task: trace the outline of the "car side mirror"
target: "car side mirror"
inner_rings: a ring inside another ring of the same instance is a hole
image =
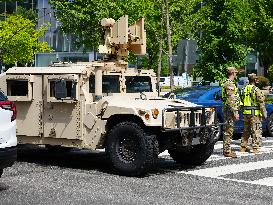
[[[171,92],[168,98],[169,99],[176,99],[176,97],[175,93]]]
[[[62,80],[58,80],[60,81],[55,81],[54,86],[55,84],[54,92],[55,90],[55,98],[58,99],[62,99],[67,97],[66,81]]]
[[[216,92],[214,95],[214,99],[217,100],[222,100],[222,97],[219,92]]]

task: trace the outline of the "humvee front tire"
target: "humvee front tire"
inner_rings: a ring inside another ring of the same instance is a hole
[[[178,148],[167,149],[170,155],[177,163],[187,165],[200,165],[204,163],[211,155],[213,153],[214,147],[214,143],[209,143],[205,144],[201,144],[192,146],[189,150],[185,151]]]
[[[138,124],[131,122],[122,122],[113,127],[109,132],[106,143],[106,152],[108,156],[110,162],[114,169],[119,173],[123,175],[132,176],[137,176],[142,175],[149,171],[157,161],[159,149],[158,146],[158,142],[155,135],[147,135],[144,131]]]

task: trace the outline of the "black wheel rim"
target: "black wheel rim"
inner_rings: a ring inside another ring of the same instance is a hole
[[[221,132],[221,128],[218,124],[218,126],[212,126],[212,130],[214,137],[215,135],[214,139],[218,139],[220,136]],[[215,124],[216,122],[216,125],[221,122],[219,120],[217,117]]]
[[[131,163],[135,161],[137,157],[139,150],[139,144],[137,139],[136,136],[127,134],[124,135],[119,137],[116,148],[116,152],[120,160],[125,163]]]

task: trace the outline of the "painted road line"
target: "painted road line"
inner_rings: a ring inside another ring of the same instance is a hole
[[[159,154],[159,157],[165,156],[169,156],[168,150],[165,150],[165,151]]]
[[[241,172],[246,172],[248,171],[261,169],[273,167],[273,158],[272,160],[268,160],[253,162],[237,164],[228,165],[216,167],[209,168],[196,170],[190,171],[181,171],[177,173],[182,173],[191,175],[204,176],[204,177],[217,178],[225,175],[238,173]]]
[[[222,160],[225,159],[230,159],[228,158],[223,156],[221,151],[221,153],[217,154],[212,154],[207,161],[207,162],[212,161]],[[260,148],[260,153],[257,155],[264,154],[273,153],[273,145],[269,145],[271,146],[264,146]],[[242,153],[238,151],[235,151],[237,155],[238,158],[243,157],[250,156],[254,156],[254,154],[252,152],[248,153],[249,152]],[[158,157],[164,157],[169,156],[168,150],[166,150],[158,155],[160,156]],[[230,146],[234,149],[235,148],[239,148],[239,146],[236,147],[236,145],[234,146]],[[220,149],[215,149],[218,150]],[[222,148],[222,145],[221,146]]]
[[[268,178],[264,178],[257,180],[251,182],[251,183],[256,184],[269,186],[273,186],[273,177],[266,177]]]

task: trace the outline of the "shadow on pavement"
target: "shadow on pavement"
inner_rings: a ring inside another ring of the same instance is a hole
[[[56,166],[66,168],[78,169],[89,170],[95,170],[106,173],[111,174],[116,174],[108,162],[105,152],[101,151],[92,152],[88,150],[80,150],[76,149],[68,150],[49,150],[43,147],[36,146],[30,145],[20,146],[18,149],[18,157],[17,161],[25,162],[34,163],[44,166]],[[184,170],[194,168],[191,166],[182,166],[176,163],[171,159],[159,158],[157,165],[146,176],[153,175],[162,174]]]
[[[4,191],[9,189],[9,185],[8,187],[5,183],[0,182],[0,192],[3,191]]]
[[[75,149],[69,150],[49,150],[43,147],[28,145],[24,146],[19,146],[18,151],[17,161],[34,163],[46,166],[56,166],[68,168],[81,169],[90,170],[94,169],[95,170],[99,170],[104,172],[108,172],[110,171],[108,162],[107,161],[106,156],[104,152],[92,152],[85,150],[79,150]]]

